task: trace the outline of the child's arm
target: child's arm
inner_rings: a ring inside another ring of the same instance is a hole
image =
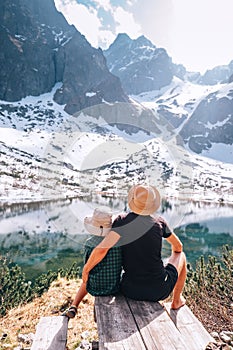
[[[102,240],[100,244],[99,244],[94,248],[83,269],[82,276],[83,282],[86,283],[88,279],[88,277],[90,270],[94,268],[99,262],[103,260],[103,259],[106,255],[109,249],[113,247],[118,241],[120,239],[120,235],[114,231],[110,231],[110,233]]]

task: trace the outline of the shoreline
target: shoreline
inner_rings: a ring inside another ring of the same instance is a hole
[[[68,202],[72,201],[76,199],[81,199],[89,197],[91,199],[93,195],[99,195],[104,198],[109,198],[122,199],[126,198],[127,194],[123,195],[124,194],[118,194],[113,192],[101,191],[92,191],[94,192],[84,194],[80,194],[72,196],[67,195],[66,197],[47,198],[43,199],[22,198],[18,200],[15,198],[10,201],[8,200],[4,201],[0,199],[0,213],[5,210],[16,207],[23,206],[31,207],[36,206],[38,207],[55,203],[61,203]],[[233,198],[229,201],[224,200],[222,197],[216,198],[210,198],[206,199],[198,193],[199,197],[193,197],[189,196],[196,194],[188,192],[183,194],[183,196],[170,195],[170,196],[167,195],[161,198],[168,201],[170,200],[174,200],[191,202],[198,203],[198,202],[202,203],[211,204],[211,203],[218,204],[222,206],[228,206],[233,207]],[[186,195],[189,195],[187,198]]]

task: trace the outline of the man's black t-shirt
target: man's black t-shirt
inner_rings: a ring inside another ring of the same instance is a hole
[[[118,233],[121,237],[118,243],[122,246],[123,259],[124,279],[133,282],[134,285],[141,284],[150,285],[155,284],[165,278],[166,274],[161,256],[162,242],[162,238],[168,238],[172,233],[166,222],[162,217],[142,216],[131,212],[131,213],[124,215],[119,215],[113,224],[112,230]]]

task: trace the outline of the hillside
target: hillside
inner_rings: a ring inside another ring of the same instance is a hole
[[[32,338],[31,333],[35,333],[35,328],[41,316],[45,316],[60,315],[70,302],[80,284],[80,281],[60,279],[57,281],[53,282],[49,290],[40,297],[25,305],[20,306],[14,309],[10,310],[6,316],[0,319],[0,336],[7,334],[4,340],[0,340],[0,349],[11,350],[15,349],[20,343],[24,346],[28,345],[19,341],[20,337],[20,334],[27,334]],[[70,350],[76,348],[83,339],[88,340],[93,340],[97,339],[97,331],[93,316],[93,296],[87,295],[80,306],[78,314],[75,319],[70,320],[68,331],[68,346]]]

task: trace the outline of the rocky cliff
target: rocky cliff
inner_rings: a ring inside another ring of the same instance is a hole
[[[198,80],[196,81],[200,84],[212,85],[220,83],[227,83],[233,73],[233,60],[227,65],[225,65],[217,66],[210,70],[207,70],[204,75],[200,76]]]
[[[173,67],[171,59],[163,48],[157,48],[147,39],[143,35],[133,41],[127,34],[119,34],[116,39],[104,53],[107,60],[108,66],[111,72],[120,78],[124,90],[129,94],[138,94],[145,91],[157,90],[164,86],[169,85],[173,77]]]
[[[229,83],[220,88],[219,90],[203,98],[187,122],[182,129],[180,133],[191,149],[197,153],[201,153],[203,150],[207,150],[212,147],[213,144],[220,143],[228,145],[233,145],[233,83]]]
[[[28,95],[38,95],[50,91],[57,82],[62,82],[62,86],[55,96],[57,102],[66,105],[65,110],[70,114],[88,106],[102,102],[129,101],[122,89],[119,79],[111,74],[108,69],[102,51],[93,48],[81,34],[72,26],[68,24],[62,14],[57,11],[53,0],[3,0],[0,4],[0,31],[1,41],[0,64],[0,99],[7,101],[16,101]]]

